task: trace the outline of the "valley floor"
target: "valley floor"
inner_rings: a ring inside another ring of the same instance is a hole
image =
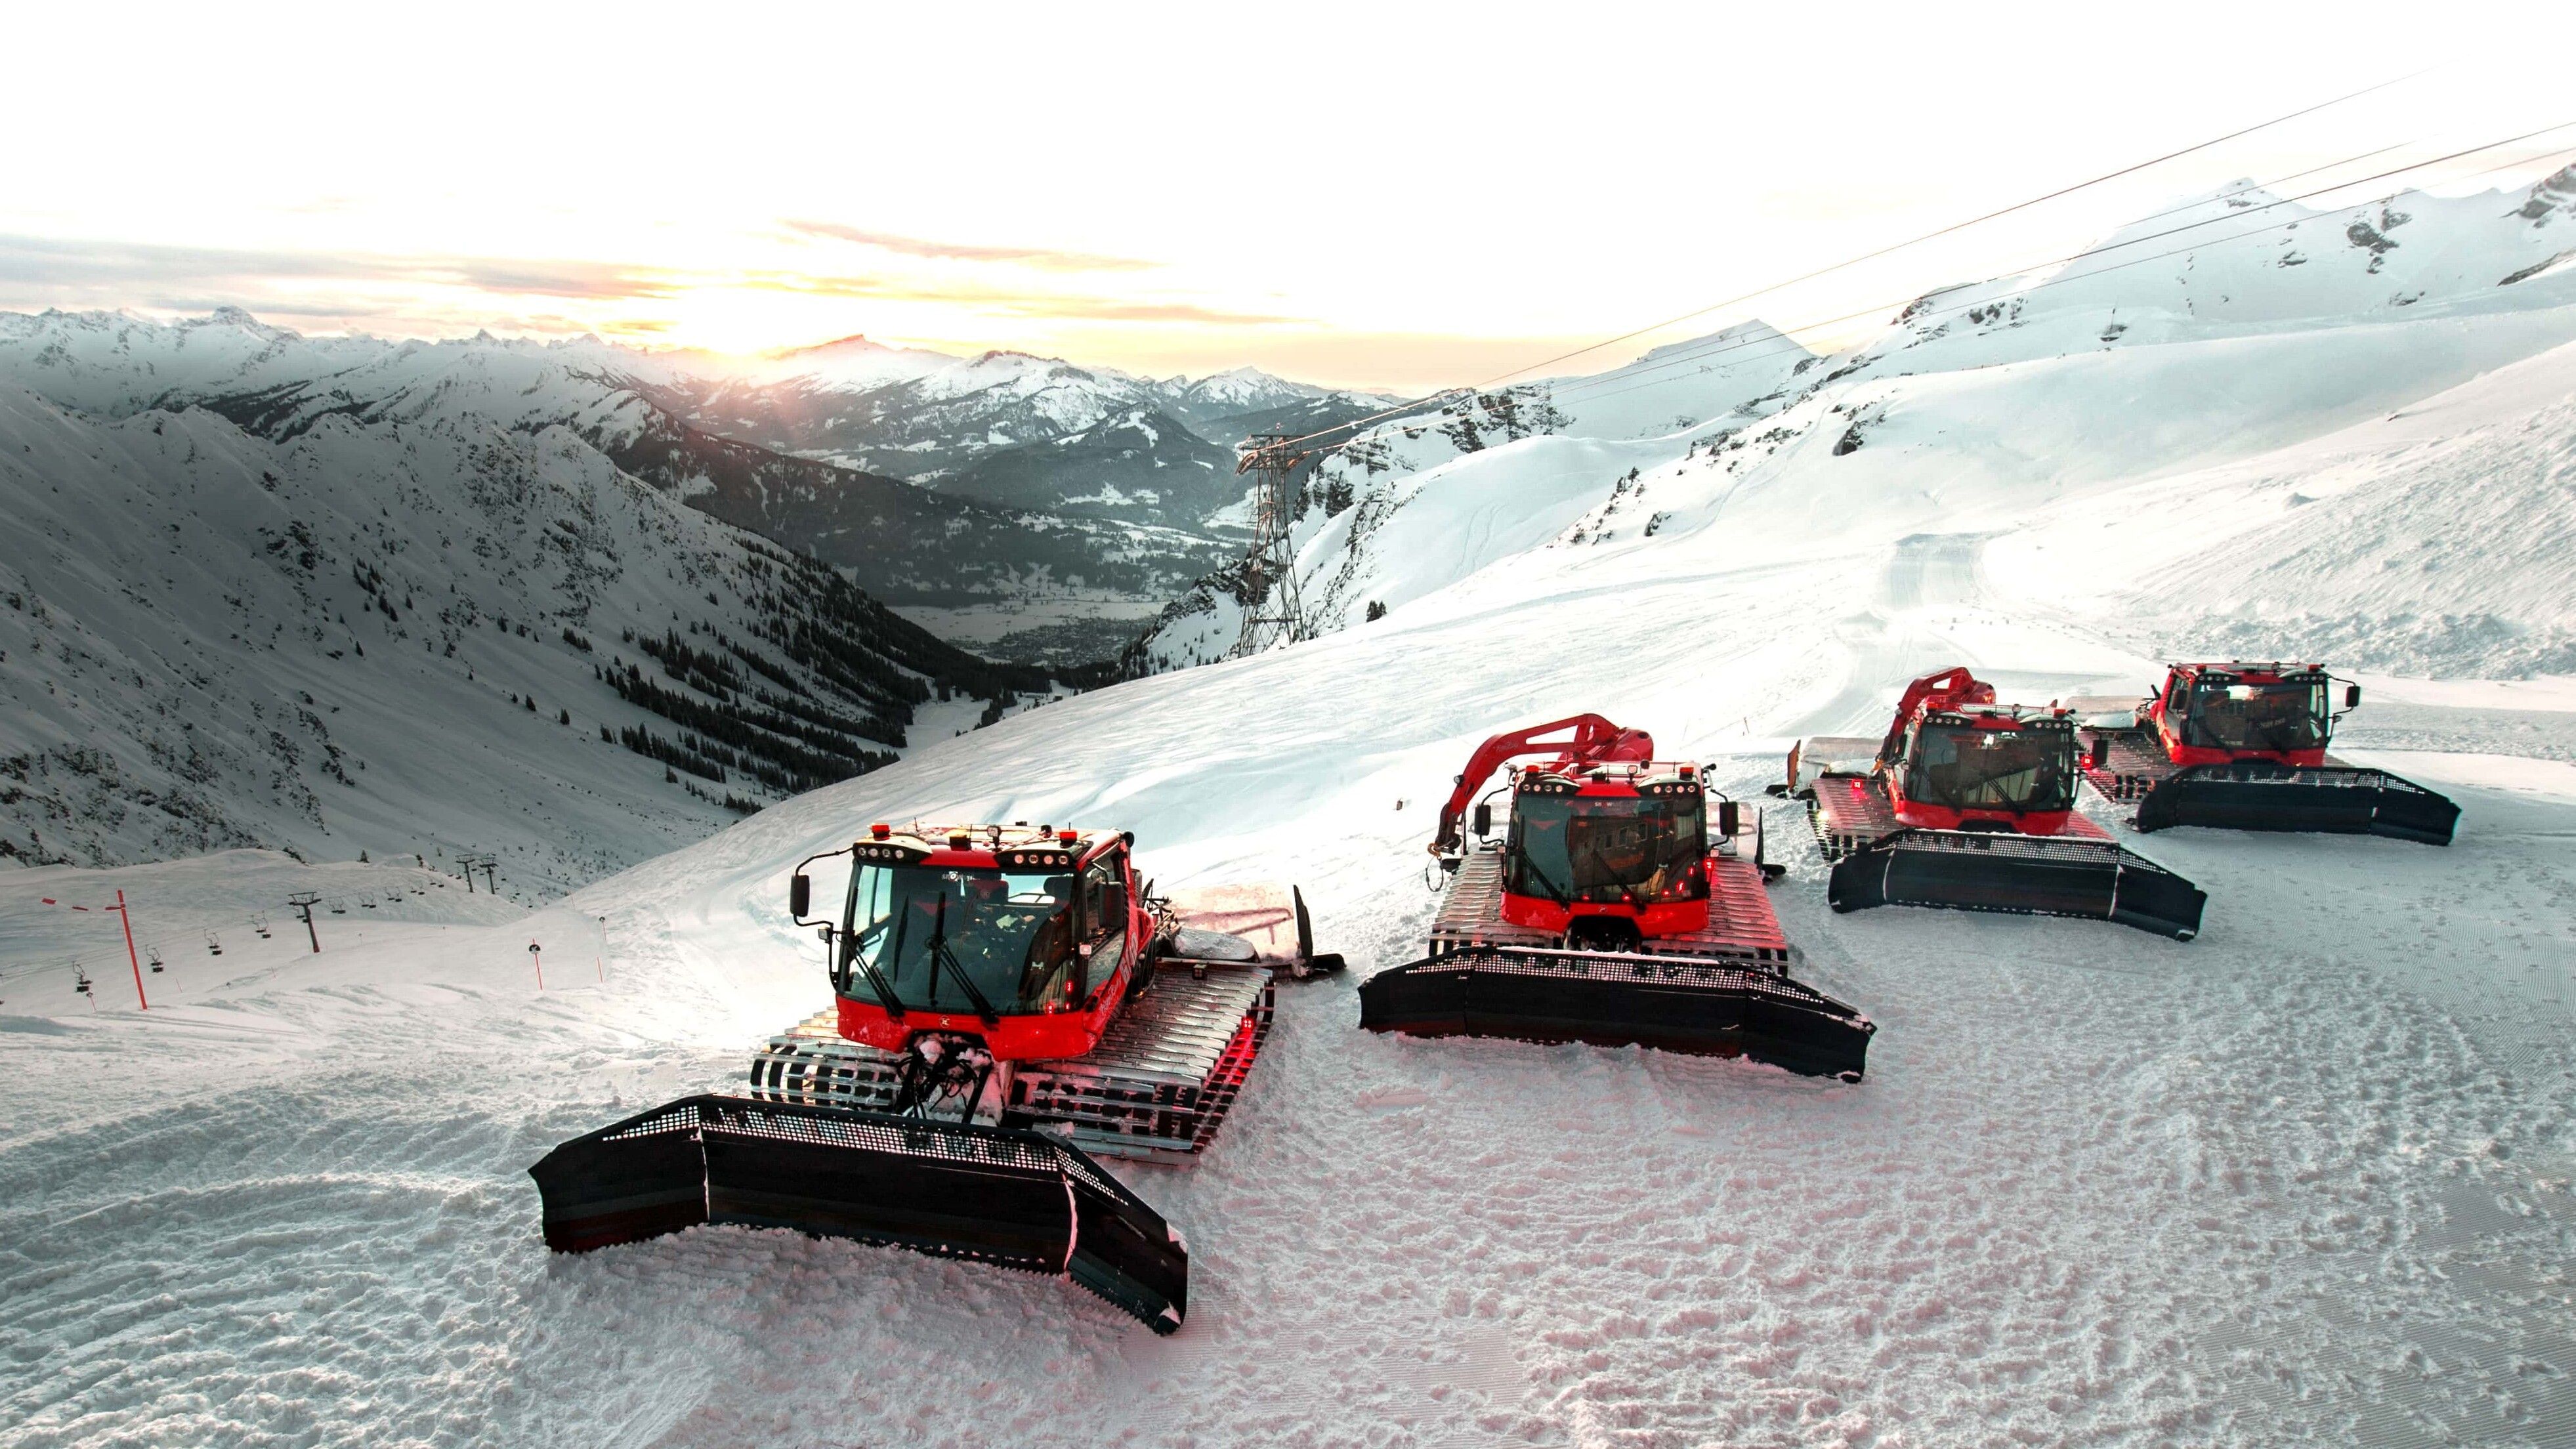
[[[1807,977],[1881,1023],[1866,1083],[1851,1087],[1664,1053],[1391,1039],[1357,1031],[1356,979],[1415,955],[1432,909],[1422,848],[1450,775],[1489,729],[1597,708],[1755,799],[1795,735],[1876,730],[1906,677],[1964,660],[2023,700],[2146,682],[2152,661],[2010,598],[1960,535],[1789,563],[1710,549],[1513,565],[1323,642],[1063,700],[763,814],[528,916],[372,926],[364,943],[186,961],[148,1014],[117,993],[0,1005],[0,1401],[13,1447],[129,1444],[1748,1445],[2564,1444],[2576,1431],[2570,1023],[2576,1015],[2576,690],[2373,680],[2353,751],[2450,792],[2465,809],[2454,847],[2181,830],[2131,843],[2210,891],[2205,934],[2184,945],[2101,924],[1888,909],[1837,918],[1794,811],[1769,801],[1770,845],[1793,866],[1772,893]],[[556,1142],[675,1095],[733,1082],[756,1040],[822,1003],[819,949],[779,909],[793,863],[869,820],[918,814],[1130,827],[1165,883],[1283,875],[1301,882],[1349,976],[1284,988],[1271,1047],[1208,1159],[1192,1170],[1118,1169],[1187,1234],[1195,1255],[1188,1326],[1159,1340],[1065,1283],[785,1234],[715,1229],[565,1260],[542,1251],[528,1166]],[[29,959],[75,943],[26,896],[93,897],[179,867],[0,875],[0,931]]]
[[[1084,591],[971,606],[897,606],[894,611],[950,643],[993,659],[1066,668],[1109,662],[1155,619],[1161,604],[1099,591]]]

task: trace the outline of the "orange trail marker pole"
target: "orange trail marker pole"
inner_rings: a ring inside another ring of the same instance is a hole
[[[535,968],[538,990],[543,991],[542,966],[540,948],[537,942],[531,941],[528,950]]]
[[[145,998],[144,985],[136,953],[124,892],[120,888],[117,893],[118,903],[116,909],[123,925],[125,937],[137,989],[139,1010],[148,1010],[148,1002]]]

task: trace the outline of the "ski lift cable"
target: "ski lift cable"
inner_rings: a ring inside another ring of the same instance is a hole
[[[1502,373],[1476,386],[1443,389],[1416,401],[1283,441],[1279,447],[1305,442],[1373,422],[1423,410],[1459,393],[1471,395],[1480,388],[1733,305],[1914,246],[2192,154],[2308,116],[2418,78],[2440,67],[2435,65],[2404,75],[2173,151],[1932,232],[1745,293],[1581,348]]]
[[[1786,352],[1806,350],[1795,341],[1795,334],[1864,318],[1938,294],[1938,289],[1932,293],[1919,293],[1875,303],[1852,312],[1797,322],[1776,329],[1773,336],[1709,340],[1705,346],[1676,353],[1648,367],[1626,369],[1558,384],[1549,391],[1550,400],[1576,397],[1614,383],[1626,384],[1598,396],[1607,397],[1656,385],[1664,374],[1719,355],[1751,349],[1742,362]],[[2213,199],[2223,200],[2253,191],[2268,190],[2297,180],[2382,155],[2413,143],[2402,142],[2391,144],[2222,193]],[[1999,271],[1998,275],[2011,276],[2115,249],[2111,246],[2058,257],[2038,259]],[[2248,209],[2250,213],[2329,191],[2366,183],[2378,177],[2364,177]],[[2206,202],[2195,201],[2141,217],[2139,224],[2182,213]],[[2243,212],[2205,219],[2190,226],[2210,225],[2247,214]],[[2192,228],[2188,226],[2155,235],[2168,235]],[[2530,157],[2507,165],[2526,164]]]
[[[1651,369],[1625,375],[1617,380],[1630,385],[1595,394],[1595,401],[1660,384],[1659,374],[1737,348],[1763,346],[1774,352],[1783,351],[1778,342],[1797,347],[1792,334],[1867,317],[1915,299],[1883,303],[1843,315],[1802,323],[1781,331],[1780,338],[1743,339],[1708,351],[1672,359]],[[2257,207],[2116,244],[2121,247],[2178,234],[2218,222],[2236,220],[2266,210],[2437,165],[2551,132],[2576,127],[2576,120],[2512,138],[2292,196]],[[2166,251],[2074,273],[2056,276],[1978,302],[1925,310],[1921,317],[1947,316],[2003,298],[2023,296],[2063,283],[2079,281],[2125,268],[2164,259],[2203,247],[2239,240],[2275,229],[2277,223],[2252,227],[2222,238],[2198,240]],[[2454,178],[2466,179],[2576,151],[2564,147]],[[2103,248],[2035,264],[2024,271],[2075,261],[2116,249]],[[2391,192],[2364,202],[2363,206],[2383,204],[2400,193]],[[1577,383],[1559,391],[1558,396],[1579,395],[1584,389]]]
[[[2077,281],[2186,254],[2205,246],[2223,244],[2259,235],[2277,229],[2272,226],[2256,226],[2226,237],[2196,242],[2157,253],[2066,277],[2054,278],[1974,303],[1962,303],[1951,307],[1927,309],[1917,316],[1925,319],[1949,317],[1997,301],[2020,298],[2062,282]],[[1594,395],[1595,401],[1662,385],[1663,379],[1655,378]],[[2364,204],[2375,205],[2394,199],[2401,192],[2391,192]],[[2569,148],[2559,153],[2576,159],[2576,148]],[[1792,347],[1797,344],[1783,335]]]
[[[1678,352],[1649,368],[1627,369],[1572,380],[1552,388],[1551,397],[1572,397],[1615,380],[1624,383],[1718,354],[1750,347],[1778,350],[1772,338],[1705,339],[1706,345]],[[2155,212],[2130,224],[2141,225],[2185,212],[2214,200],[2222,202],[2258,191],[2268,191],[2298,180],[2383,155],[2415,143],[2402,141],[2263,181],[2249,181],[2245,186]],[[1904,298],[1875,304],[1854,313],[1795,323],[1775,329],[1783,337],[1860,318],[1954,288],[1938,288]],[[1996,276],[2018,275],[2070,260],[2066,257],[2049,257],[1997,269]],[[2194,225],[2210,224],[2244,213],[2229,213]],[[2077,258],[2116,248],[2101,248],[2073,254]],[[2365,184],[2369,177],[2341,185]]]
[[[2245,237],[2255,237],[2263,232],[2273,232],[2286,224],[2280,224],[2276,222],[2265,226],[2252,226],[2228,237],[2218,237],[2218,239],[2205,239],[2185,245],[2142,257],[2135,257],[2122,263],[2113,263],[2105,268],[2094,268],[2069,275],[2055,275],[2047,281],[2043,281],[2002,293],[1974,304],[1958,304],[1958,306],[1940,306],[1940,309],[1924,309],[1921,317],[1953,317],[1963,311],[2004,299],[2012,299],[2012,296],[2028,296],[2036,291],[2043,291],[2047,288],[2071,281],[2084,281],[2084,278],[2093,278],[2127,268],[2131,268],[2148,263],[2156,263],[2169,257],[2177,257],[2200,247],[2210,247],[2210,245],[2226,245],[2226,242],[2237,242]],[[1751,345],[1761,345],[1774,353],[1778,353],[1791,347],[1799,347],[1792,332],[1809,332],[1817,327],[1830,327],[1838,322],[1852,322],[1888,309],[1888,306],[1902,306],[1891,301],[1891,304],[1882,304],[1858,311],[1852,311],[1839,317],[1827,317],[1816,322],[1803,322],[1787,329],[1775,341],[1770,337],[1757,337],[1757,340],[1745,340],[1726,347],[1714,347],[1706,353],[1696,353],[1688,358],[1675,358],[1667,363],[1659,363],[1656,367],[1642,373],[1629,373],[1618,380],[1628,384],[1612,391],[1605,391],[1605,394],[1595,394],[1595,402],[1625,393],[1625,391],[1640,391],[1651,386],[1662,386],[1663,379],[1650,373],[1663,373],[1703,358],[1730,350]],[[2493,170],[2506,170],[2506,167],[2519,167],[2519,165],[2530,165],[2538,160],[2550,160],[2550,157],[2561,157],[2561,154],[2576,154],[2576,147],[2562,147],[2554,152],[2545,152],[2509,162],[2473,172],[2466,172],[2460,180],[2470,180]],[[2396,201],[2396,196],[2401,196],[2402,188],[2364,202],[2361,206],[2381,206],[2389,201]],[[2380,180],[2380,178],[2363,178],[2352,183],[2346,183],[2325,190],[2341,190],[2346,185],[2364,185],[2369,180]],[[2280,206],[2288,201],[2300,201],[2300,198],[2283,198],[2271,206]],[[2233,221],[2237,216],[2219,216],[2212,221]],[[1570,385],[1565,394],[1573,394],[1578,389],[1572,389]],[[2424,165],[2439,165],[2439,162],[2424,162]],[[2566,129],[2566,126],[2553,126],[2553,129]],[[2442,157],[2442,160],[2455,160],[2455,157]],[[1754,353],[1754,358],[1758,358],[1763,353]],[[2572,121],[2568,126],[2576,126],[2576,121]],[[2512,144],[2512,142],[2499,142],[2499,144]],[[2025,268],[2025,270],[2038,270],[2038,268]],[[2385,172],[2385,175],[2393,175],[2393,172]],[[2038,265],[2048,265],[2048,263],[2038,263]]]
[[[42,962],[31,964],[0,963],[0,979],[19,980],[78,971],[95,965],[103,970],[127,962],[126,952],[119,948],[71,956],[49,956]],[[274,932],[275,926],[264,910],[238,919],[219,919],[180,923],[176,928],[182,939],[193,932],[201,944],[205,936],[244,929],[256,933],[264,929]],[[169,934],[149,938],[137,937],[137,945],[146,953],[177,951]],[[113,913],[114,907],[65,907],[89,913]],[[268,941],[274,936],[261,936]]]
[[[2260,235],[2280,228],[2267,225],[2253,227],[2226,237],[2197,241],[2165,251],[2068,276],[2053,278],[1988,298],[1981,302],[1963,303],[1948,307],[1927,309],[1917,316],[1924,319],[1951,317],[1997,301],[2016,299],[2064,282],[2080,281],[2112,272],[2183,255],[2206,246],[2220,245]],[[1630,381],[1632,385],[1593,395],[1595,401],[1662,385],[1665,379],[1650,378],[1643,381]],[[2402,188],[2375,198],[2363,205],[2384,204],[2402,194]],[[2543,154],[2576,159],[2576,148],[2564,148],[2558,152]],[[1802,330],[1852,318],[1839,318],[1806,325]],[[1790,347],[1797,347],[1795,341],[1784,334],[1782,338]]]
[[[2202,227],[2239,219],[2278,207],[2349,189],[2413,170],[2439,165],[2463,156],[2528,139],[2533,136],[2576,126],[2576,122],[2569,122],[2518,137],[2398,168],[2322,187],[2248,208],[2243,211],[2224,214],[2126,241],[2063,256],[2039,260],[2014,269],[2004,275],[2032,272],[2046,267],[2065,264]],[[1692,352],[1677,355],[1651,367],[1624,373],[1614,379],[1620,382],[1629,382],[1725,352],[1750,347],[1769,347],[1774,340],[1770,338],[1732,339]],[[1925,294],[1912,297],[1888,300],[1845,314],[1798,323],[1779,330],[1783,336],[1859,319],[1918,300]],[[1552,396],[1576,396],[1594,387],[1606,386],[1613,376],[1605,374],[1595,378],[1578,379],[1555,390]],[[2558,154],[2552,150],[2475,172],[2464,173],[2454,179],[2472,179],[2492,171],[2528,164]],[[2022,290],[2030,291],[2062,281],[2100,274],[2130,264],[2123,262],[2114,267],[2105,267],[2067,277],[2052,278]],[[2364,206],[2381,204],[2396,193],[2392,193],[2360,204]],[[2237,235],[2251,235],[2271,228],[2267,225]],[[2366,156],[2378,154],[2392,148],[2381,148],[2381,152],[2362,153]],[[2157,215],[2171,215],[2185,206]],[[1623,387],[1606,396],[1629,390]],[[2345,164],[2360,157],[2356,157],[2333,165]],[[2176,254],[2168,251],[2157,256],[2168,256]],[[2210,244],[2197,241],[2193,246]],[[2311,170],[2330,169],[2322,166]]]
[[[1726,299],[1488,379],[1479,388],[1684,322],[1715,311],[1991,221],[2355,100],[2419,77],[2439,67],[2428,67],[2207,140],[1894,244]]]

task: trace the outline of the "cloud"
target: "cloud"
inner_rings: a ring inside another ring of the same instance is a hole
[[[235,292],[312,281],[455,286],[495,293],[585,299],[665,299],[686,289],[688,278],[667,271],[612,263],[564,260],[262,251],[0,235],[0,281],[65,289],[120,289],[125,292],[178,286]]]
[[[664,299],[688,290],[689,279],[681,274],[609,263],[474,258],[420,261],[412,275],[418,279],[450,280],[491,292],[585,299]]]
[[[1162,263],[1139,259],[1047,249],[947,242],[866,230],[835,223],[788,218],[781,221],[787,229],[805,236],[827,238],[916,258],[1020,265],[1052,271],[1131,271],[1157,269]]]
[[[1297,325],[1309,323],[1311,319],[1213,309],[1194,304],[1087,298],[1023,298],[1005,308],[1015,315],[1088,320],[1178,322],[1256,326]]]
[[[1054,319],[1168,322],[1254,326],[1298,325],[1311,319],[1211,308],[1194,303],[1136,298],[1110,298],[1017,290],[973,284],[929,284],[861,275],[818,275],[790,272],[744,273],[740,284],[754,289],[808,295],[971,306],[1011,316]]]
[[[662,302],[733,290],[961,307],[992,316],[1040,321],[1216,327],[1288,327],[1314,324],[1308,319],[1160,295],[1109,296],[1005,285],[966,277],[944,280],[869,274],[816,274],[795,270],[685,270],[617,262],[564,259],[240,249],[0,234],[0,303],[75,307],[139,305],[193,314],[220,305],[247,305],[262,313],[345,325],[427,319],[463,321],[516,309],[516,298],[646,306],[618,309],[618,321],[586,323],[628,333],[677,329],[673,320],[645,320]]]

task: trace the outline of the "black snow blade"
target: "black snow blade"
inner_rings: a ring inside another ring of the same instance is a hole
[[[1682,957],[1468,945],[1378,973],[1360,985],[1362,1027],[1421,1036],[1485,1036],[1544,1042],[1578,1041],[1605,1046],[1637,1045],[1688,1054],[1744,1057],[1803,1074],[1860,1080],[1875,1024],[1853,1007],[1767,971]]]
[[[2434,845],[2449,845],[2460,809],[2448,798],[2383,770],[2345,765],[2295,766],[2256,761],[2186,767],[2160,781],[2139,801],[2135,825],[2143,833],[2180,825],[2255,831],[2370,834]]]
[[[541,1191],[545,1243],[557,1252],[582,1252],[707,1224],[778,1227],[1069,1277],[1164,1335],[1180,1328],[1186,1305],[1187,1248],[1165,1220],[1080,1151],[1035,1132],[709,1095],[682,1099],[564,1143],[529,1170]]]
[[[2109,920],[2186,942],[2197,935],[2207,896],[2188,881],[2108,840],[1908,829],[1866,846],[1834,864],[1829,878],[1828,903],[1837,912],[1898,905]]]

